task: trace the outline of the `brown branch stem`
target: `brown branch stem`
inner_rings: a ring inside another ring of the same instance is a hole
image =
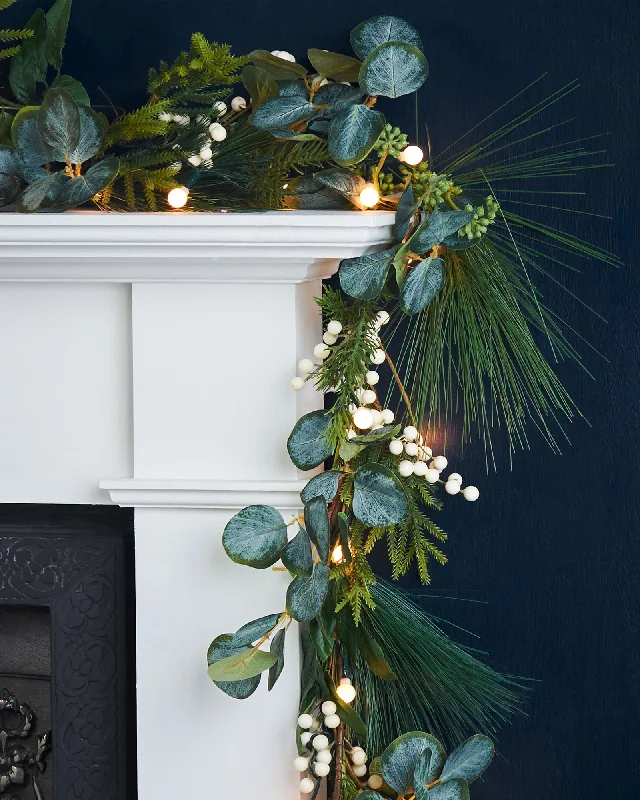
[[[413,411],[410,399],[394,363],[386,349],[380,344],[385,354],[385,358],[390,368],[395,381],[401,394],[403,400],[407,409],[407,412],[413,426],[420,430]]]

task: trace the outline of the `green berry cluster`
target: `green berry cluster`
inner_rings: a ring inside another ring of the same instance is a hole
[[[495,223],[497,212],[500,208],[499,204],[494,197],[490,195],[486,199],[485,203],[475,208],[475,212],[471,221],[458,232],[459,237],[465,236],[470,240],[476,238],[480,238],[488,231],[488,226]],[[473,205],[469,204],[465,206],[465,211],[474,211]]]
[[[425,161],[411,168],[401,163],[399,170],[405,179],[410,175],[416,197],[421,198],[423,207],[431,210],[441,203],[446,193],[458,194],[460,190],[456,188],[453,182],[445,176],[430,171]]]
[[[378,180],[380,192],[383,195],[390,195],[396,191],[395,176],[391,173],[385,173],[381,172],[378,176]],[[400,188],[403,184],[399,184]]]
[[[399,154],[407,145],[407,136],[401,132],[400,128],[393,126],[387,122],[375,145],[378,156],[381,157],[386,151],[392,156],[397,158]]]

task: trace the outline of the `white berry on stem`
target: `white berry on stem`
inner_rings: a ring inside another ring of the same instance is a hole
[[[301,780],[299,785],[299,789],[301,793],[306,794],[310,794],[315,789],[315,784],[313,780],[307,777]]]
[[[306,374],[310,374],[315,368],[314,362],[309,359],[304,358],[300,360],[298,364],[298,368],[300,372]]]
[[[404,447],[406,454],[412,457],[418,456],[418,445],[414,442],[407,442]]]
[[[326,763],[320,762],[316,762],[314,765],[313,770],[316,776],[320,777],[324,777],[328,775],[330,771],[330,765]]]
[[[302,377],[296,376],[291,381],[291,387],[296,391],[300,391],[304,386],[305,382]]]
[[[299,756],[294,759],[293,765],[295,770],[298,772],[304,772],[308,769],[309,763],[309,759],[303,756]]]
[[[415,441],[418,437],[418,430],[413,426],[408,426],[404,428],[403,434],[405,438],[409,441]]]
[[[448,460],[443,456],[438,456],[433,459],[433,464],[434,468],[441,472],[446,468],[448,464]]]
[[[413,462],[407,460],[403,460],[398,464],[398,468],[399,474],[403,477],[408,477],[412,475],[414,471],[414,466]]]
[[[445,484],[445,490],[449,495],[454,495],[459,493],[461,489],[461,484],[457,481],[453,480],[453,481],[449,479]]]
[[[327,331],[331,334],[335,336],[339,335],[342,330],[342,323],[337,320],[333,320],[328,323],[327,327]]]
[[[366,382],[371,386],[376,385],[379,381],[379,374],[375,371],[367,371],[365,378]]]
[[[476,501],[479,497],[479,490],[474,486],[467,486],[463,491],[463,495],[465,499],[471,502]]]
[[[365,776],[367,772],[367,768],[366,763],[362,765],[353,767],[353,772],[356,777],[363,777]]]
[[[324,360],[330,355],[330,351],[328,346],[323,342],[317,344],[314,348],[314,356],[319,359]]]
[[[384,362],[386,358],[385,351],[379,348],[374,352],[372,359],[372,363],[377,364],[375,365],[380,365]]]
[[[313,742],[312,742],[314,749],[319,751],[328,749],[329,745],[329,741],[328,737],[324,734],[319,734],[313,738]]]
[[[434,484],[438,482],[440,475],[438,471],[432,468],[428,468],[425,473],[425,480],[430,484]]]
[[[389,443],[389,450],[392,454],[397,455],[401,455],[404,449],[403,442],[398,439],[392,439]]]
[[[231,107],[233,111],[237,112],[246,109],[247,105],[247,102],[245,98],[241,96],[237,96],[232,99],[231,103]]]
[[[383,409],[382,413],[384,424],[388,425],[393,423],[395,416],[394,412],[390,409]]]
[[[337,336],[334,335],[327,331],[323,335],[323,340],[327,345],[331,345],[335,344],[337,340]]]
[[[327,749],[328,750],[322,750],[317,753],[315,757],[316,762],[329,764],[332,760],[332,755],[331,751]]]

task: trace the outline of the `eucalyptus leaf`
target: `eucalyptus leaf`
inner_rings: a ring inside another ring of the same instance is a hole
[[[369,108],[363,104],[355,104],[337,113],[330,122],[328,134],[328,149],[330,154],[335,161],[342,165],[350,165],[358,163],[364,159],[373,148],[384,127],[384,117],[380,113]]]
[[[287,128],[281,129],[273,129],[269,131],[274,138],[285,139],[293,141],[305,141],[318,140],[319,138],[315,133],[299,133]]]
[[[400,295],[400,303],[404,312],[410,315],[420,312],[430,303],[440,290],[443,284],[445,264],[442,258],[425,258],[409,271],[403,283]]]
[[[384,800],[383,796],[377,792],[373,790],[366,790],[357,795],[358,800]]]
[[[50,149],[54,161],[66,162],[70,157],[70,153],[77,148],[80,137],[80,117],[78,105],[71,95],[64,89],[50,89],[46,93],[38,114],[38,124],[40,132],[45,143]]]
[[[420,756],[416,765],[414,773],[414,790],[422,789],[426,791],[426,787],[439,778],[446,758],[446,754],[443,747],[438,740],[434,739],[430,746],[425,749]]]
[[[303,503],[306,503],[314,497],[323,496],[326,502],[331,502],[337,493],[340,475],[340,470],[328,470],[317,475],[310,479],[300,494]]]
[[[0,107],[0,146],[12,147],[13,143],[11,136],[11,129],[13,120],[13,116]],[[0,106],[2,106],[2,99],[0,99]]]
[[[293,190],[297,206],[302,209],[310,209],[314,210],[325,209],[343,209],[349,207],[349,202],[338,192],[329,188],[318,181],[311,175],[302,176],[298,179],[290,182],[289,187]]]
[[[314,106],[305,97],[297,96],[289,97],[278,97],[266,101],[253,113],[252,122],[255,127],[262,130],[273,130],[285,128],[289,125],[300,121],[310,116],[314,111]]]
[[[458,746],[449,756],[439,777],[443,783],[453,778],[460,778],[470,783],[477,779],[486,769],[493,759],[495,748],[491,739],[484,735],[476,734]]]
[[[416,793],[416,800],[470,800],[470,793],[468,783],[461,779],[453,779],[440,783],[423,793]]]
[[[378,95],[395,98],[417,91],[427,78],[429,70],[428,63],[423,53],[415,46],[400,42],[390,41],[380,45],[368,55],[361,67],[359,81],[361,86],[371,95]]]
[[[405,793],[408,788],[414,785],[414,771],[423,752],[428,749],[437,756],[434,760],[434,768],[437,763],[438,753],[442,753],[441,758],[443,765],[444,761],[444,752],[441,745],[436,738],[427,733],[416,731],[402,735],[392,742],[385,750],[381,757],[382,769],[382,775],[386,783],[398,793]]]
[[[278,84],[275,78],[263,69],[254,65],[248,65],[243,68],[241,75],[243,84],[250,96],[252,111],[254,111],[267,100],[277,97],[279,93]]]
[[[79,106],[90,107],[91,103],[89,96],[81,83],[70,76],[66,75],[60,75],[51,83],[51,88],[60,88],[66,90],[74,99]]]
[[[22,163],[30,167],[42,166],[51,161],[51,154],[41,135],[38,125],[39,106],[26,106],[15,115],[11,129],[12,139],[18,153],[19,158]]]
[[[328,83],[319,88],[314,97],[314,105],[327,105],[331,111],[336,111],[341,110],[359,102],[363,97],[365,93],[359,86],[349,86],[339,83]]]
[[[308,57],[310,62],[318,74],[327,78],[332,78],[340,81],[357,82],[361,65],[360,61],[352,57],[329,51],[316,49],[308,49]]]
[[[401,241],[407,234],[414,216],[420,205],[421,201],[416,202],[412,183],[410,183],[403,192],[398,203],[393,233],[396,240]]]
[[[317,618],[315,618],[309,622],[309,632],[317,654],[319,661],[323,664],[327,661],[333,649],[334,642],[327,637],[324,632],[322,627]]]
[[[295,619],[302,622],[309,621],[315,617],[321,609],[328,591],[329,571],[325,564],[315,563],[311,577],[296,577],[290,584],[287,591],[286,605],[288,613]]]
[[[0,204],[9,204],[19,192],[21,183],[17,163],[12,150],[4,146],[0,146]]]
[[[314,173],[314,178],[321,183],[338,192],[348,199],[355,205],[361,208],[363,207],[359,200],[359,195],[366,183],[363,177],[354,174],[348,170],[339,168],[333,168],[320,172]]]
[[[357,444],[368,445],[377,444],[381,442],[394,437],[401,431],[401,425],[386,425],[353,438],[349,441]]]
[[[62,64],[62,51],[64,46],[70,15],[72,0],[57,0],[46,14],[47,32],[47,40],[46,49],[47,59],[50,64],[60,71]]]
[[[219,688],[228,695],[236,699],[245,699],[254,693],[260,684],[261,674],[246,680],[232,682],[228,681],[218,682],[214,681]],[[222,634],[213,641],[210,646],[207,655],[208,666],[230,655],[241,652],[244,648],[242,647],[233,647],[232,642],[233,637],[229,634]]]
[[[396,247],[378,252],[347,259],[341,261],[338,273],[341,287],[345,293],[352,297],[364,300],[373,299],[381,293],[386,281],[390,265],[396,252]]]
[[[384,43],[390,41],[407,43],[422,50],[422,42],[418,31],[404,20],[398,17],[386,15],[381,15],[366,20],[353,29],[350,36],[351,44],[356,55],[361,59],[365,59],[375,48]]]
[[[70,153],[71,161],[75,164],[81,164],[93,157],[98,151],[102,143],[103,135],[103,131],[100,119],[96,113],[90,108],[80,105],[78,108],[80,124],[80,134],[78,144]]]
[[[300,97],[309,98],[309,93],[304,82],[301,80],[286,80],[277,82],[278,90],[278,95],[282,97],[292,97],[296,96]]]
[[[249,59],[257,66],[268,72],[278,80],[290,80],[306,76],[307,70],[298,63],[288,61],[273,55],[268,51],[264,50],[255,50],[249,54]]]
[[[351,440],[347,441],[343,441],[340,446],[339,453],[340,458],[346,463],[350,461],[358,455],[363,449],[364,445],[353,444]]]
[[[288,438],[287,447],[289,455],[292,461],[299,469],[308,470],[317,466],[331,456],[333,449],[326,434],[331,423],[331,416],[323,411],[318,410],[305,415],[299,419]]]
[[[209,677],[216,682],[221,682],[245,680],[255,677],[275,664],[277,660],[276,654],[255,648],[250,648],[228,656],[211,664],[208,668]]]
[[[313,568],[313,564],[311,543],[305,530],[300,529],[294,538],[288,542],[282,551],[281,557],[283,564],[289,572],[296,576],[310,576]]]
[[[329,552],[330,529],[327,505],[323,497],[315,497],[305,504],[304,509],[304,517],[306,529],[309,537],[316,547],[321,561],[324,563],[328,560]]]
[[[358,469],[355,476],[354,485],[353,512],[355,517],[366,525],[377,527],[397,524],[405,518],[408,510],[406,497],[395,475],[387,468],[378,464],[366,464]]]
[[[119,164],[118,158],[107,158],[92,166],[85,174],[70,179],[61,192],[56,195],[56,202],[70,208],[82,205],[90,200],[113,181],[118,174]]]
[[[36,211],[40,207],[54,187],[66,180],[70,180],[62,172],[48,174],[44,177],[38,179],[27,186],[18,198],[16,202],[16,207],[19,212],[27,213]]]
[[[223,545],[227,554],[234,562],[258,568],[266,568],[274,564],[280,557],[282,550],[287,542],[287,527],[281,514],[274,508],[264,505],[253,505],[243,509],[228,522],[223,533]]]
[[[381,647],[373,638],[361,624],[358,628],[358,649],[362,657],[374,674],[385,680],[396,680],[397,677],[387,662]]]
[[[9,73],[9,84],[14,95],[19,102],[26,105],[35,103],[37,94],[37,84],[45,82],[47,69],[47,26],[45,12],[41,9],[37,9],[33,14],[24,27],[34,32],[32,37],[23,41],[19,52],[11,58]]]
[[[232,645],[239,647],[246,647],[253,644],[274,629],[280,618],[280,614],[272,614],[257,619],[243,625],[232,637]]]
[[[269,668],[268,677],[268,691],[271,691],[281,674],[284,667],[285,659],[285,654],[284,647],[285,643],[286,629],[281,629],[272,639],[270,647],[270,652],[276,656],[276,662]]]
[[[460,211],[442,211],[436,208],[425,222],[418,228],[409,241],[411,249],[416,253],[427,253],[434,245],[442,243],[446,238],[456,233],[470,221],[474,212]]]

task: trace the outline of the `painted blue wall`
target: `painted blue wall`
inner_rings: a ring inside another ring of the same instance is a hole
[[[587,175],[572,186],[592,193],[585,209],[612,216],[614,221],[563,213],[568,229],[615,250],[629,266],[619,270],[592,263],[582,264],[582,275],[567,274],[568,285],[607,319],[606,324],[549,286],[545,296],[611,363],[585,350],[595,382],[570,364],[559,366],[560,373],[589,422],[573,424],[563,457],[552,456],[534,436],[532,451],[517,456],[512,472],[504,462],[498,474],[485,476],[482,452],[470,448],[459,470],[479,485],[483,496],[477,504],[450,502],[441,522],[450,534],[448,568],[434,568],[433,597],[425,600],[426,608],[477,632],[493,664],[534,679],[526,718],[517,719],[499,734],[500,757],[474,793],[475,800],[601,800],[629,800],[639,796],[638,663],[639,528],[637,519],[638,475],[638,279],[634,269],[638,224],[638,8],[635,0],[538,0],[532,4],[513,0],[371,1],[322,0],[318,2],[247,0],[242,2],[199,0],[75,0],[64,70],[82,80],[98,104],[101,88],[116,106],[130,106],[142,99],[147,67],[182,50],[192,30],[201,30],[210,38],[233,44],[238,54],[259,47],[291,50],[300,58],[309,46],[348,51],[348,31],[365,17],[384,12],[403,15],[421,30],[432,71],[420,99],[420,117],[429,124],[436,151],[460,135],[544,71],[549,92],[577,77],[583,87],[546,119],[576,121],[550,134],[547,144],[610,131],[608,139],[593,142],[617,168]],[[413,131],[413,101],[394,104],[394,120]],[[3,26],[37,5],[23,0],[3,17]]]

